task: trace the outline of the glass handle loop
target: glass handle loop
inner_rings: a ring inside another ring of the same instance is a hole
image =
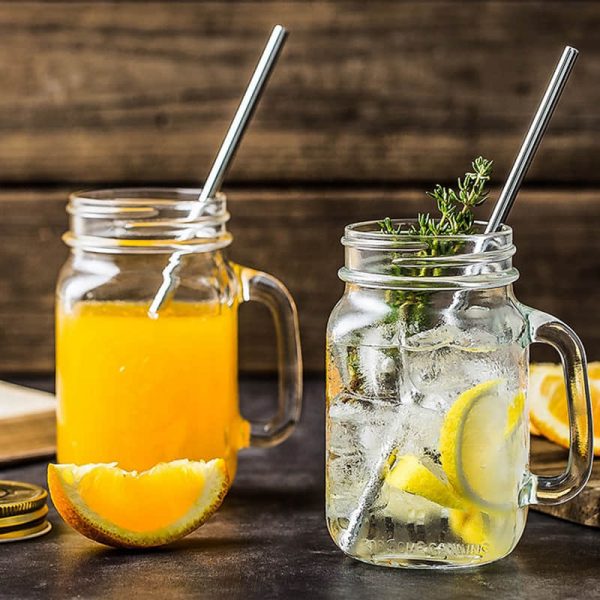
[[[266,306],[269,310],[274,322],[277,342],[278,382],[278,410],[268,423],[251,423],[250,446],[267,447],[277,445],[286,439],[292,432],[300,418],[302,399],[302,361],[298,318],[295,304],[288,290],[279,280],[269,274],[244,267],[239,267],[239,279],[241,284],[243,301],[256,301]]]
[[[531,494],[530,503],[544,505],[553,505],[565,502],[576,496],[586,484],[591,474],[593,457],[593,435],[592,406],[590,396],[585,351],[579,338],[571,328],[551,315],[529,308],[525,308],[529,326],[530,342],[539,342],[551,345],[560,354],[566,386],[569,421],[570,443],[568,462],[565,472],[555,476],[533,476],[534,485]]]

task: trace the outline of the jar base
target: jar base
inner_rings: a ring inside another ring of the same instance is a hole
[[[396,555],[377,555],[369,557],[360,556],[356,556],[344,553],[349,557],[364,563],[375,566],[400,569],[423,570],[436,570],[440,571],[461,570],[475,569],[492,563],[502,559],[505,555],[487,560],[482,560],[478,557],[473,557],[470,562],[466,556],[461,562],[436,559],[427,559],[422,557]]]

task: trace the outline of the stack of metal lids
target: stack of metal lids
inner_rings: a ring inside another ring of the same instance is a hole
[[[47,501],[48,493],[42,488],[33,484],[0,480],[0,543],[5,542],[29,539],[40,536],[50,531],[51,525],[47,519],[48,510]]]

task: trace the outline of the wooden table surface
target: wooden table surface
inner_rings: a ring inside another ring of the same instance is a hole
[[[94,543],[74,532],[51,509],[52,533],[33,541],[0,545],[0,599],[35,598],[229,598],[357,598],[363,599],[406,598],[525,598],[529,600],[556,598],[600,598],[600,531],[531,512],[521,543],[507,559],[482,568],[450,573],[396,570],[369,566],[345,557],[330,540],[324,521],[324,387],[321,379],[307,380],[304,413],[298,431],[280,447],[272,449],[251,449],[242,453],[238,477],[221,510],[199,531],[167,548],[141,552],[113,550]],[[242,383],[242,398],[246,414],[259,414],[274,403],[275,381],[253,379]],[[46,463],[37,463],[0,470],[0,478],[45,483]]]

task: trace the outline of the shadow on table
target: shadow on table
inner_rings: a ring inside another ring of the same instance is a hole
[[[441,598],[480,599],[491,593],[500,598],[522,598],[524,583],[521,561],[514,557],[509,557],[499,562],[481,567],[457,570],[406,570],[368,565],[345,556],[335,572],[335,577],[326,579],[325,596],[334,597],[359,597],[369,598],[372,590],[376,589],[378,600],[419,597],[427,598],[427,591],[432,592],[433,584],[436,592],[429,597]]]
[[[258,541],[254,538],[198,537],[191,536],[164,547],[140,550],[116,549],[89,544],[84,546],[80,543],[70,548],[64,544],[60,546],[51,583],[52,591],[48,597],[68,597],[72,596],[133,599],[159,596],[167,598],[192,597],[203,597],[203,586],[223,587],[223,572],[231,571],[233,580],[240,567],[232,563],[239,563],[239,557],[251,557]]]

